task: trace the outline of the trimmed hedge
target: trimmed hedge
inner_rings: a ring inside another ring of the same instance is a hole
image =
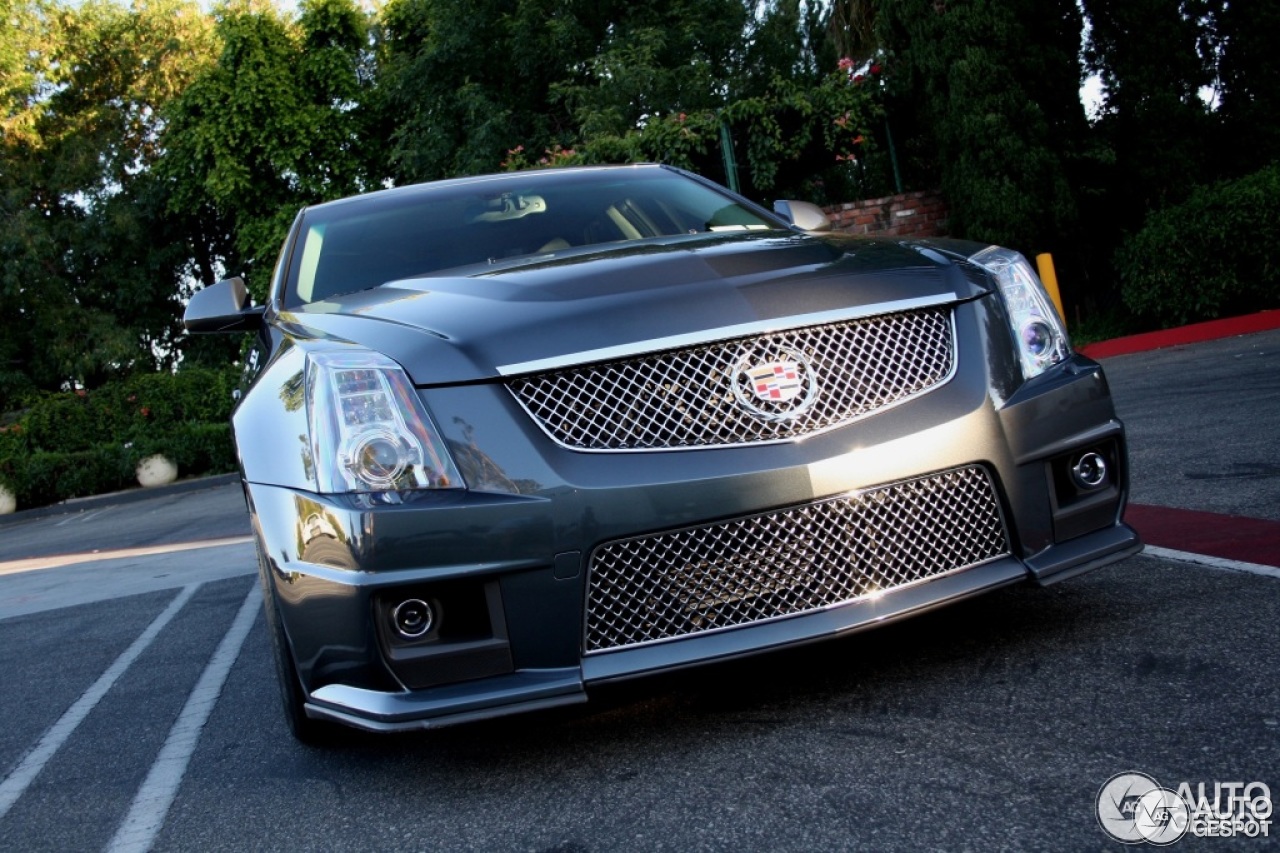
[[[1120,276],[1124,303],[1133,313],[1153,319],[1165,327],[1280,306],[1280,246],[1274,236],[1280,232],[1280,163],[1243,178],[1198,189],[1186,203],[1151,214],[1141,231],[1129,238],[1118,252],[1116,265]]]
[[[137,486],[135,469],[140,460],[159,452],[178,465],[181,476],[195,476],[232,471],[236,467],[229,426],[233,390],[238,386],[238,371],[191,368],[172,374],[142,374],[92,390],[42,394],[28,401],[28,409],[5,418],[0,430],[0,482],[16,495],[19,508],[29,508],[81,496],[115,491]]]

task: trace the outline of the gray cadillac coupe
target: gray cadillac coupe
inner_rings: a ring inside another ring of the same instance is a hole
[[[1015,251],[969,243],[855,238],[813,233],[824,223],[810,206],[780,202],[777,215],[682,170],[648,165],[523,172],[403,187],[309,207],[299,213],[277,261],[266,305],[250,307],[241,279],[224,280],[195,295],[184,319],[191,332],[254,331],[233,429],[257,542],[266,609],[290,727],[304,741],[325,736],[332,721],[377,731],[426,728],[582,701],[596,684],[842,635],[1009,584],[1053,582],[1134,554],[1141,542],[1121,520],[1127,489],[1125,438],[1100,365],[1074,353],[1035,273]]]

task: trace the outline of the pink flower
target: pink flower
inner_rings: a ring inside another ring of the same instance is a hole
[[[687,113],[681,112],[683,113],[678,114],[677,119],[678,122],[683,123],[687,120]]]
[[[838,63],[839,70],[848,71],[852,69],[854,64],[851,58],[846,56],[841,58]]]
[[[151,416],[151,410],[145,406],[140,409],[140,414],[145,418]]]
[[[860,145],[864,143],[865,139],[862,135],[858,135],[852,140],[852,144],[856,145]]]
[[[844,128],[848,125],[849,121],[849,114],[847,113],[839,117],[834,120],[834,124],[842,128]]]
[[[76,396],[83,398],[87,396],[87,392],[83,389],[76,389]]]

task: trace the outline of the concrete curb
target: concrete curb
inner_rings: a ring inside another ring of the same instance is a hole
[[[85,511],[102,507],[139,502],[154,498],[201,490],[240,482],[240,476],[237,472],[207,477],[182,480],[164,486],[132,489],[116,492],[71,499],[55,504],[23,510],[0,516],[0,527],[13,523],[44,517]]]
[[[1128,336],[1077,347],[1078,352],[1095,359],[1143,352],[1168,347],[1196,343],[1259,332],[1280,329],[1280,310],[1270,310],[1253,314],[1198,323],[1176,328]]]

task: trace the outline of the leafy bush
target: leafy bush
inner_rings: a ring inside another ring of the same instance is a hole
[[[136,486],[136,466],[142,459],[159,452],[175,463],[184,477],[231,471],[236,466],[229,425],[233,389],[239,380],[236,371],[193,368],[175,373],[140,374],[95,389],[45,394],[32,399],[30,407],[0,425],[0,482],[14,492],[20,507],[28,508],[80,496],[115,491]]]
[[[19,508],[27,508],[85,495],[117,491],[136,484],[133,469],[129,466],[127,451],[119,445],[103,445],[89,450],[69,452],[37,452],[17,460],[13,470],[16,481],[14,490]]]
[[[1280,306],[1280,250],[1273,237],[1280,229],[1280,163],[1243,178],[1198,189],[1185,203],[1151,214],[1141,230],[1125,242],[1116,256],[1124,302],[1131,311],[1153,319],[1166,326]]]

